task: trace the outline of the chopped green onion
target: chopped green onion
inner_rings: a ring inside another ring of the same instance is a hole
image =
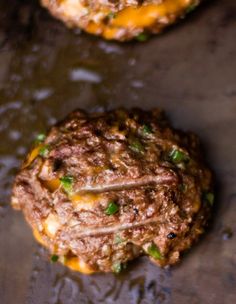
[[[152,132],[152,127],[150,125],[144,124],[142,127],[142,133],[145,135],[150,135]]]
[[[122,263],[119,261],[115,262],[114,262],[112,266],[112,270],[113,272],[118,274],[119,273],[123,270],[126,269],[126,263]]]
[[[186,9],[185,11],[187,14],[190,13],[196,9],[197,5],[196,3],[189,5]]]
[[[112,215],[118,212],[119,211],[119,207],[114,201],[110,201],[107,208],[105,210],[105,214],[108,215]]]
[[[205,192],[203,195],[203,199],[208,202],[212,207],[214,203],[214,194],[211,192]]]
[[[61,178],[60,177],[60,181],[62,186],[65,191],[69,194],[72,192],[72,188],[74,179],[72,176],[65,176]]]
[[[144,148],[141,142],[137,139],[133,139],[133,141],[132,139],[129,146],[131,150],[137,153],[139,153],[143,154],[144,152]]]
[[[45,140],[46,136],[45,134],[41,133],[42,134],[38,134],[36,137],[36,140],[35,141],[39,143],[43,142]]]
[[[188,162],[189,159],[187,155],[181,151],[176,149],[174,149],[170,152],[169,156],[172,162],[177,164],[183,162]]]
[[[153,242],[148,248],[147,251],[147,253],[155,259],[161,260],[162,258],[163,260],[163,257],[158,248]]]
[[[39,155],[43,157],[47,157],[48,154],[50,150],[49,151],[49,146],[47,145],[45,145],[41,147],[39,151]]]
[[[140,42],[144,42],[148,40],[150,36],[149,35],[149,34],[143,32],[139,34],[135,37],[136,40]]]
[[[59,258],[60,257],[56,255],[52,255],[51,258],[52,263],[53,262],[57,262]]]
[[[109,12],[107,16],[109,19],[113,19],[118,15],[114,12]]]
[[[114,244],[120,244],[125,241],[118,235],[115,235],[114,240]]]
[[[182,192],[186,192],[188,188],[186,184],[180,184],[179,186],[179,190]]]

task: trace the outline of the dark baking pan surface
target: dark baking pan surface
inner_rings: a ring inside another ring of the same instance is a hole
[[[59,22],[55,20],[33,0],[0,0],[0,175],[1,179],[0,186],[1,195],[0,208],[0,304],[55,304],[112,303],[149,304],[154,303],[167,304],[206,304],[229,304],[236,303],[236,245],[235,241],[236,223],[235,219],[236,205],[236,12],[236,4],[235,0],[209,1],[180,24],[172,28],[159,37],[155,37],[144,43],[131,43],[121,44],[105,41],[91,36],[67,29]],[[137,106],[147,109],[158,107],[164,108],[174,125],[179,128],[196,132],[200,136],[205,152],[205,156],[215,173],[216,181],[217,201],[214,208],[214,220],[208,232],[202,239],[184,258],[181,264],[170,269],[161,269],[154,266],[144,258],[134,261],[126,273],[116,276],[112,274],[87,276],[72,272],[60,265],[49,263],[47,254],[34,240],[31,232],[22,215],[12,210],[9,203],[11,185],[15,172],[36,134],[43,132],[51,125],[76,108],[99,110],[114,108],[121,106],[130,107]]]

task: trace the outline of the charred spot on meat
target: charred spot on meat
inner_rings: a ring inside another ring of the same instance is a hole
[[[147,111],[136,109],[128,110],[120,109],[108,112],[91,114],[82,111],[75,111],[51,129],[47,136],[40,135],[16,177],[13,189],[12,204],[16,209],[21,209],[32,228],[36,239],[50,251],[53,261],[59,261],[72,269],[85,273],[102,272],[118,272],[125,268],[128,262],[141,255],[147,255],[156,265],[163,266],[177,263],[182,252],[191,247],[203,232],[207,223],[214,198],[212,190],[212,175],[203,162],[199,147],[199,141],[195,135],[174,130],[159,110]]]
[[[201,0],[115,0],[106,1],[100,0],[93,0],[89,1],[81,0],[41,0],[42,5],[48,9],[55,17],[65,22],[68,27],[79,27],[92,34],[101,36],[109,40],[113,39],[121,41],[126,41],[135,38],[140,41],[144,41],[148,38],[148,33],[160,33],[163,29],[177,21],[178,19],[182,18],[198,6]]]

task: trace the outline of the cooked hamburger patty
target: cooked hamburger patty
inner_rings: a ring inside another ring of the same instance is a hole
[[[71,268],[85,273],[119,271],[131,260],[141,255],[148,255],[153,262],[161,266],[173,264],[179,260],[181,252],[189,248],[204,230],[213,200],[211,172],[203,165],[199,149],[199,142],[195,135],[173,130],[159,110],[145,111],[134,109],[129,111],[121,109],[104,113],[91,114],[81,111],[73,112],[63,121],[52,128],[47,136],[40,135],[34,147],[28,156],[16,178],[13,190],[12,203],[15,208],[22,210],[38,241],[48,248],[51,254],[58,256],[60,261]]]
[[[43,6],[45,6],[56,17],[62,20],[70,27],[78,27],[83,29],[88,32],[96,35],[100,35],[107,39],[114,39],[122,41],[129,40],[135,37],[141,40],[145,39],[143,33],[149,32],[154,33],[159,33],[166,27],[185,15],[196,7],[200,2],[200,0],[121,0],[89,0],[41,0]]]

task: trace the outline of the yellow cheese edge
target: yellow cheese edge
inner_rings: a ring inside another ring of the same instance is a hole
[[[46,246],[47,245],[43,238],[42,237],[38,230],[34,229],[33,232],[33,234],[35,238],[41,245]]]
[[[71,269],[71,270],[80,272],[84,274],[91,274],[95,272],[96,271],[92,270],[90,266],[83,261],[77,257],[72,257],[70,258],[66,258],[63,264]]]
[[[78,194],[79,193],[76,193],[68,195],[69,199],[72,203],[74,207],[81,209],[91,209],[95,207],[98,202],[100,202],[103,197],[101,194],[88,193],[84,193]],[[43,181],[43,183],[48,190],[52,192],[55,192],[60,186],[60,179],[56,178],[55,179],[47,180]]]
[[[28,155],[26,160],[23,164],[22,167],[23,169],[28,167],[36,158],[39,155],[40,151],[40,149],[44,146],[41,144],[39,145],[33,149],[32,149]]]
[[[65,257],[60,258],[59,256],[59,261],[64,265],[71,269],[71,270],[80,272],[84,274],[91,274],[95,272],[96,271],[92,270],[90,266],[77,257],[63,258]],[[33,234],[36,240],[42,245],[46,247],[48,247],[47,246],[46,242],[43,239],[41,235],[38,231],[39,230],[34,229],[33,232]]]
[[[121,29],[144,29],[150,27],[155,24],[159,19],[160,23],[163,19],[163,28],[165,24],[165,18],[169,18],[166,20],[171,23],[180,15],[185,11],[187,7],[194,2],[191,0],[167,0],[163,2],[158,4],[150,4],[137,7],[133,6],[128,7],[116,13],[116,16],[107,24],[100,22],[96,22],[91,21],[85,28],[86,31],[92,34],[101,35],[108,40],[116,38],[117,35]]]

